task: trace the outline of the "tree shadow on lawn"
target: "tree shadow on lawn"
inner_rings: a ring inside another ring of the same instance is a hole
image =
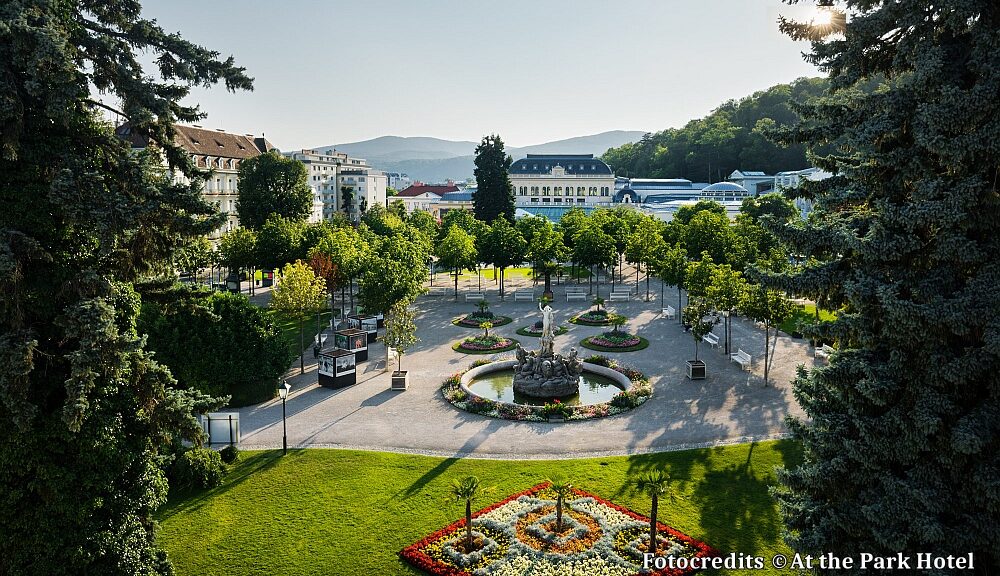
[[[426,472],[405,490],[397,494],[396,496],[410,497],[418,493],[428,484],[440,476],[449,469],[452,465],[461,460],[461,457],[451,457],[443,460]],[[491,418],[486,427],[470,437],[455,453],[462,454],[466,454],[472,452],[485,439],[502,427],[502,421]]]
[[[721,470],[709,470],[691,495],[692,501],[699,512],[706,542],[723,552],[739,552],[747,554],[757,554],[761,543],[779,541],[783,527],[779,512],[769,490],[774,484],[769,471],[755,471],[752,458],[756,443],[752,443],[744,464],[731,465]],[[758,476],[759,472],[765,477]]]
[[[159,521],[163,521],[179,513],[184,514],[198,510],[209,501],[228,492],[250,477],[257,474],[264,472],[280,463],[283,456],[278,449],[248,453],[244,452],[240,454],[238,464],[232,467],[221,485],[215,488],[203,490],[171,491],[168,500],[158,511],[156,515]]]

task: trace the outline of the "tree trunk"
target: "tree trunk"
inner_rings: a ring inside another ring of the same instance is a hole
[[[471,500],[466,500],[466,526],[467,548],[467,552],[471,552],[473,542],[472,535],[472,521]]]
[[[700,341],[696,340],[695,342],[696,352],[695,357],[695,361],[699,361],[699,353]]]
[[[353,281],[353,277],[349,279],[350,306],[352,312],[354,312],[354,304]]]
[[[551,271],[546,267],[544,274],[544,294],[551,294]]]
[[[678,302],[677,315],[680,323],[683,324],[683,318],[682,309],[683,311],[682,303],[682,299],[681,288],[678,284],[677,288],[678,298]]]
[[[661,283],[661,293],[660,298],[661,308],[665,307],[664,296],[664,289],[665,281],[664,283],[661,277],[660,281]]]
[[[458,302],[458,290],[459,268],[456,266],[454,274],[454,293],[455,301]]]
[[[299,326],[300,338],[300,374],[304,374],[304,334],[303,321],[300,315],[298,322]]]
[[[652,506],[650,520],[650,534],[649,553],[655,554],[657,548],[656,544],[658,505],[658,496],[655,494],[652,495]]]
[[[646,285],[646,302],[649,302],[650,290],[650,281],[648,265],[649,266],[647,263]],[[638,287],[637,290],[638,292]]]
[[[482,279],[481,268],[482,267],[477,264],[478,289],[480,293],[481,291],[482,293],[482,285],[481,281]]]
[[[639,263],[636,263],[636,292],[638,296],[639,290],[639,286],[640,268]],[[646,301],[648,301],[648,290],[647,292],[647,296]]]
[[[765,338],[764,361],[764,387],[766,387],[768,382],[769,366],[769,360],[768,356],[769,346],[769,323],[765,321],[764,325],[765,329]]]
[[[562,530],[562,498],[560,495],[557,499],[557,523],[556,530],[559,534]]]

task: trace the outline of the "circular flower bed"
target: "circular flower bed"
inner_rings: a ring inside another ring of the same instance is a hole
[[[520,328],[515,332],[519,335],[534,337],[540,337],[542,333],[542,328],[543,326],[542,321],[538,321],[534,324]],[[569,330],[564,326],[558,326],[553,334],[560,335],[564,334]]]
[[[648,546],[649,518],[579,489],[564,498],[562,505],[562,527],[556,523],[556,495],[547,482],[513,495],[474,514],[472,521],[473,541],[471,547],[465,544],[465,520],[461,519],[433,533],[402,550],[399,555],[412,566],[438,576],[479,575],[518,576],[529,575],[568,576],[578,574],[613,576],[687,576],[705,563],[693,560],[719,555],[712,547],[657,521],[657,554],[672,557],[684,567],[648,570],[644,568]]]
[[[580,342],[581,346],[592,350],[610,352],[625,352],[641,350],[647,348],[649,344],[648,340],[639,336],[623,332],[608,331],[600,335],[585,338]]]
[[[610,325],[611,322],[608,310],[589,310],[572,318],[569,322],[577,324],[592,326],[605,326]]]
[[[509,351],[514,349],[519,343],[517,340],[494,335],[487,336],[480,335],[468,338],[453,345],[455,351],[471,354],[489,354]]]
[[[468,369],[452,375],[442,383],[442,393],[446,400],[457,408],[474,413],[501,419],[527,421],[547,421],[550,415],[557,415],[568,421],[583,420],[621,414],[645,403],[652,395],[652,386],[645,375],[639,371],[606,356],[593,355],[584,359],[584,362],[612,369],[622,374],[630,380],[631,384],[629,388],[617,394],[609,402],[580,406],[573,406],[549,404],[542,406],[519,405],[496,401],[467,393],[460,385],[462,377]],[[490,363],[490,360],[476,360],[469,369]]]
[[[512,318],[504,316],[495,316],[492,312],[475,312],[463,317],[457,318],[452,321],[453,325],[464,327],[480,328],[480,325],[485,322],[490,322],[495,327],[505,325],[512,322]]]

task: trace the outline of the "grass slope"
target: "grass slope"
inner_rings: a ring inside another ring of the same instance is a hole
[[[266,312],[270,315],[282,333],[283,338],[296,357],[300,354],[300,338],[298,321],[296,316],[279,313],[267,307]],[[305,349],[309,349],[313,344],[316,333],[316,314],[308,314],[303,316],[303,330]],[[327,310],[320,315],[320,328],[328,328],[331,312]],[[332,335],[330,341],[332,344]]]
[[[790,552],[781,539],[782,522],[768,488],[775,484],[774,467],[794,465],[800,460],[800,447],[790,440],[639,456],[557,461],[504,461],[438,458],[384,453],[314,449],[290,451],[283,459],[278,451],[243,453],[221,487],[195,495],[173,496],[157,515],[160,521],[159,542],[168,552],[179,575],[240,575],[422,574],[399,561],[397,554],[403,547],[463,516],[464,506],[446,502],[447,487],[453,479],[473,474],[497,491],[476,504],[476,510],[554,475],[562,475],[579,487],[641,513],[649,513],[649,499],[623,486],[629,478],[662,465],[672,477],[676,500],[661,499],[659,519],[723,551],[767,556]],[[742,572],[757,575],[767,571]]]
[[[779,325],[779,329],[783,332],[790,335],[794,332],[798,332],[798,325],[800,321],[806,324],[812,324],[816,322],[815,305],[809,304],[805,304],[797,306],[792,316]],[[836,314],[830,311],[821,309],[819,316],[820,322],[832,321],[836,319]]]

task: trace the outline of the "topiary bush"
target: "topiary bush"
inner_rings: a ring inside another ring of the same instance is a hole
[[[212,488],[220,485],[228,469],[221,456],[218,452],[205,448],[192,448],[178,455],[171,467],[169,480],[171,488],[177,490],[195,490]]]
[[[219,453],[222,460],[225,464],[232,464],[238,459],[240,451],[235,445],[228,445],[222,449]]]

